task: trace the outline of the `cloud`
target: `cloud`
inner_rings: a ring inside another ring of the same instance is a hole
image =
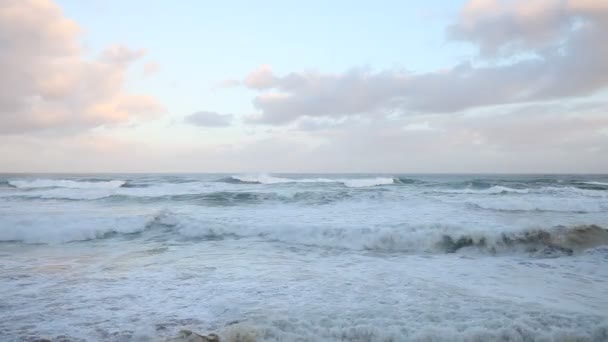
[[[434,128],[430,125],[429,121],[424,121],[422,122],[417,122],[409,123],[402,127],[403,130],[408,131],[422,131],[433,130]]]
[[[445,70],[418,74],[396,69],[375,71],[369,68],[355,68],[339,73],[324,73],[316,71],[305,71],[276,75],[269,66],[262,66],[244,78],[243,84],[259,93],[253,100],[253,105],[259,112],[250,121],[278,125],[288,124],[302,117],[339,117],[365,114],[373,116],[390,114],[453,113],[477,107],[541,101],[589,95],[608,87],[608,44],[603,43],[608,33],[608,5],[594,1],[572,0],[567,1],[539,0],[522,1],[472,0],[466,4],[460,17],[448,30],[449,37],[474,44],[480,48],[480,56],[491,61],[477,66],[467,61]],[[508,58],[498,63],[492,63],[493,58]]]
[[[472,42],[479,46],[481,54],[487,57],[547,49],[551,49],[555,43],[560,43],[564,36],[568,38],[579,34],[578,28],[589,29],[589,25],[596,29],[606,30],[608,15],[608,4],[604,1],[582,0],[516,0],[512,1],[494,0],[471,0],[464,7],[458,22],[451,26],[448,31],[452,38]]]
[[[559,105],[555,104],[539,105],[516,105],[491,114],[428,115],[414,118],[407,117],[394,120],[381,119],[356,125],[340,126],[334,129],[315,132],[317,138],[326,141],[304,158],[311,164],[312,171],[361,172],[530,172],[604,172],[608,167],[608,159],[602,157],[608,150],[608,118],[605,114],[608,109],[608,103],[599,103],[592,106],[585,104]]]
[[[270,65],[261,65],[255,70],[250,73],[245,79],[243,83],[249,88],[258,89],[265,89],[273,87],[273,85],[277,80],[273,74]]]
[[[433,172],[604,172],[608,169],[608,120],[608,103],[570,104],[514,105],[503,107],[492,115],[481,113],[403,117],[392,120],[379,118],[364,122],[354,120],[338,125],[327,125],[318,130],[298,131],[277,127],[272,132],[259,135],[239,136],[226,143],[216,143],[206,140],[196,144],[170,136],[156,140],[137,140],[135,136],[124,137],[105,130],[88,132],[76,135],[50,137],[45,135],[0,136],[0,159],[5,172],[73,171],[80,172],[210,172]],[[137,162],[133,163],[133,155],[137,155]]]
[[[443,129],[464,132],[476,136],[479,141],[500,150],[523,153],[530,150],[542,151],[559,150],[569,151],[575,154],[577,148],[595,149],[600,148],[604,150],[608,147],[608,136],[604,136],[601,129],[608,128],[608,118],[605,114],[608,109],[608,103],[600,103],[532,105],[522,106],[491,115],[475,116],[465,116],[452,121],[446,121]]]
[[[460,20],[449,28],[449,33],[452,38],[473,42],[478,45],[482,54],[487,56],[496,55],[502,50],[517,51],[542,48],[551,44],[561,36],[568,33],[572,25],[568,20],[564,2],[552,0],[507,1],[497,0],[472,0],[467,3],[462,10]]]
[[[0,134],[11,134],[42,130],[65,131],[77,131],[105,125],[116,124],[151,118],[163,112],[164,108],[155,98],[147,95],[127,93],[123,88],[128,66],[145,54],[145,50],[134,50],[117,44],[104,50],[95,61],[85,59],[84,50],[80,43],[81,29],[75,22],[65,17],[59,7],[50,0],[5,0],[0,8],[0,80]]]
[[[298,120],[296,124],[295,129],[299,131],[317,131],[331,129],[340,126],[348,125],[350,123],[344,118],[338,119],[316,118],[307,117],[303,117]]]
[[[112,64],[127,65],[144,56],[146,52],[144,49],[132,50],[125,46],[119,45],[113,45],[103,51],[100,57],[101,61]]]
[[[280,124],[289,123],[302,116],[321,117],[351,115],[369,112],[393,107],[395,101],[400,101],[400,94],[405,91],[407,73],[398,71],[374,72],[366,68],[356,68],[340,74],[324,74],[313,71],[307,71],[300,73],[291,73],[283,77],[265,75],[265,87],[273,89],[256,96],[253,101],[254,106],[262,111],[261,116],[252,120],[267,123]],[[262,82],[257,82],[256,89],[261,88]],[[248,76],[247,79],[256,79],[254,74]]]
[[[187,116],[184,121],[189,124],[197,126],[208,127],[226,127],[230,125],[234,117],[230,114],[220,114],[215,112],[209,111],[198,111]]]
[[[144,65],[144,75],[148,76],[157,73],[160,69],[160,65],[156,62],[149,62],[145,64]]]

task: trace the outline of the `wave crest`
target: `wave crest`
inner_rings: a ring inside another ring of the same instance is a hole
[[[596,225],[584,225],[572,227],[560,226],[553,229],[534,229],[509,233],[502,233],[496,236],[489,237],[484,235],[455,235],[457,236],[444,235],[438,245],[445,252],[452,253],[467,247],[474,247],[488,251],[493,254],[506,249],[521,249],[527,252],[550,254],[555,253],[571,255],[582,250],[608,244],[608,230],[602,228]]]
[[[479,252],[490,255],[517,253],[543,257],[571,255],[596,247],[608,245],[608,230],[596,225],[562,226],[498,232],[466,230],[460,227],[451,227],[438,225],[407,227],[402,226],[363,228],[344,228],[309,226],[270,227],[258,226],[226,226],[187,217],[177,217],[173,215],[163,215],[158,218],[158,222],[165,226],[170,226],[179,234],[188,238],[196,238],[206,240],[216,240],[236,238],[253,238],[298,245],[323,248],[398,253],[454,253],[463,250]]]
[[[529,189],[517,189],[504,186],[496,185],[488,188],[482,189],[475,188],[455,189],[442,189],[434,190],[434,192],[438,192],[460,194],[499,194],[514,193],[525,194],[529,193]]]
[[[337,183],[342,184],[347,187],[365,187],[403,183],[408,183],[409,180],[402,181],[391,177],[358,178],[344,179],[318,178],[304,178],[300,179],[275,177],[263,174],[261,175],[252,175],[232,176],[227,178],[223,178],[217,181],[238,184],[270,184],[293,183]]]
[[[180,239],[215,240],[241,238],[253,238],[259,240],[322,248],[350,250],[363,250],[393,253],[453,253],[463,251],[472,251],[492,255],[511,253],[522,253],[535,256],[565,256],[579,253],[587,249],[608,245],[608,230],[596,225],[563,226],[501,231],[485,231],[456,226],[434,225],[400,225],[371,227],[367,228],[308,225],[280,225],[263,223],[251,224],[228,224],[195,213],[183,214],[162,210],[158,212],[132,216],[115,215],[107,214],[83,218],[77,213],[38,217],[34,223],[22,217],[0,223],[0,241],[20,241],[28,243],[59,243],[112,237],[117,234],[129,234],[147,231],[151,234],[162,234],[164,239]]]
[[[123,187],[126,183],[126,181],[119,180],[101,181],[79,181],[63,179],[36,179],[34,180],[16,180],[8,181],[8,184],[14,187],[22,189],[47,188],[62,188],[85,189],[109,189]]]

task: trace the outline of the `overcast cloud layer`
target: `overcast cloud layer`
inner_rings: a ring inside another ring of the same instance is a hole
[[[230,125],[232,120],[232,115],[228,114],[220,114],[215,112],[207,111],[199,111],[189,115],[185,118],[185,122],[196,126],[207,127],[225,127]]]

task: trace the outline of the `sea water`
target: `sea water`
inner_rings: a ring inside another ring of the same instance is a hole
[[[9,175],[0,175],[0,341],[48,339],[66,341],[166,341],[174,339],[182,329],[218,334],[223,341],[608,341],[608,175],[311,175],[215,174]]]

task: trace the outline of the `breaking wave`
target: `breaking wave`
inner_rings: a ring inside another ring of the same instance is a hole
[[[15,241],[34,244],[54,244],[107,238],[118,235],[139,233],[151,227],[155,220],[156,215],[143,214],[133,215],[122,215],[118,216],[105,213],[94,216],[89,215],[84,217],[77,212],[65,212],[31,217],[10,217],[0,220],[0,241]]]
[[[310,247],[395,253],[453,253],[463,251],[497,255],[508,253],[522,253],[535,256],[546,257],[573,255],[595,247],[608,245],[608,230],[597,225],[559,226],[548,228],[534,228],[509,231],[484,231],[455,226],[434,225],[412,226],[403,225],[363,228],[345,228],[322,226],[292,225],[285,226],[252,224],[237,224],[233,225],[209,221],[202,217],[183,216],[167,211],[161,211],[159,213],[126,217],[99,216],[78,220],[77,216],[39,217],[39,222],[5,222],[0,225],[0,241],[19,241],[27,243],[59,243],[112,237],[118,234],[132,234],[147,231],[165,234],[171,232],[165,239],[186,239],[196,241],[241,238],[252,238]]]
[[[223,178],[218,181],[229,183],[240,184],[270,184],[293,183],[340,183],[347,187],[365,187],[394,184],[403,182],[394,178],[390,177],[360,178],[342,179],[320,178],[305,178],[299,179],[275,177],[267,175],[246,175],[242,176],[232,176],[227,178]]]
[[[354,250],[364,250],[381,252],[426,253],[454,253],[465,249],[494,255],[506,253],[521,252],[538,256],[554,256],[571,255],[592,248],[608,244],[608,230],[596,225],[566,226],[499,232],[466,230],[461,228],[444,226],[392,227],[382,227],[351,229],[323,227],[306,227],[298,226],[267,230],[262,227],[228,227],[188,220],[183,221],[176,217],[160,215],[154,222],[163,226],[173,227],[179,234],[188,237],[214,240],[229,238],[263,238],[267,240],[314,247]]]
[[[599,182],[593,181],[591,182],[580,182],[583,184],[595,185],[608,186],[608,182]]]
[[[580,182],[576,184],[574,184],[574,186],[581,189],[594,190],[608,190],[608,183],[606,182],[592,181],[588,182]]]
[[[557,197],[545,196],[537,196],[530,198],[502,197],[488,197],[459,199],[455,199],[461,202],[472,208],[501,212],[510,212],[514,213],[521,212],[534,212],[539,213],[543,212],[566,213],[599,213],[608,210],[608,202],[599,200],[593,197],[583,197],[569,198],[566,196]]]
[[[495,185],[485,189],[466,188],[464,189],[437,189],[433,192],[453,193],[458,194],[499,194],[514,193],[525,194],[529,193],[530,189],[517,189],[504,186]]]
[[[83,189],[109,189],[118,188],[123,186],[128,182],[120,180],[100,181],[78,181],[62,179],[52,180],[54,179],[36,179],[34,180],[16,180],[8,181],[8,184],[16,188],[26,189],[45,188],[60,188]]]
[[[40,192],[29,192],[18,194],[11,194],[0,196],[2,198],[13,198],[18,199],[41,200],[86,201],[101,201],[121,203],[165,203],[186,202],[192,204],[211,206],[232,206],[273,202],[285,204],[296,203],[315,205],[326,204],[353,198],[353,195],[346,190],[329,192],[323,191],[300,191],[292,193],[282,194],[275,192],[235,191],[219,191],[203,192],[195,191],[191,193],[166,193],[152,189],[146,189],[140,192],[114,192],[105,190],[88,192],[79,192],[68,189],[57,188],[48,191]],[[363,194],[357,194],[362,199]],[[375,195],[371,192],[370,196]]]
[[[600,190],[608,190],[608,183],[599,181],[585,181],[573,180],[551,179],[540,178],[536,179],[481,179],[442,183],[434,183],[426,184],[435,187],[443,188],[447,192],[451,191],[455,193],[467,193],[502,192],[499,190],[504,190],[504,192],[514,192],[533,191],[545,189],[558,189],[565,188],[578,189],[586,191]]]

